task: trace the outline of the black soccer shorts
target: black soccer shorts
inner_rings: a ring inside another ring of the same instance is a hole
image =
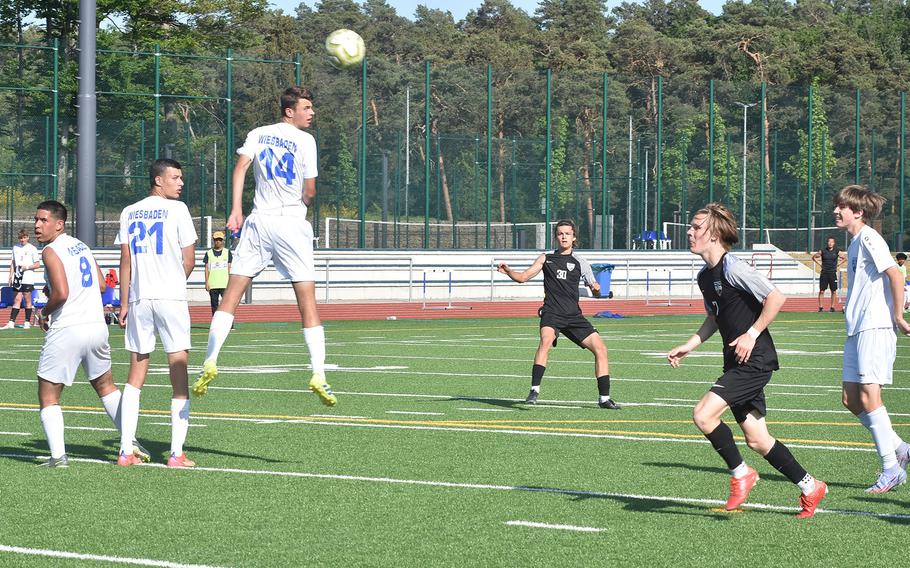
[[[737,422],[741,423],[745,421],[748,414],[754,410],[761,416],[766,416],[766,403],[763,389],[771,379],[772,371],[752,367],[748,364],[729,369],[717,380],[709,390],[722,398],[728,405]]]
[[[821,272],[819,279],[819,291],[822,292],[829,289],[832,293],[837,291],[837,274],[834,272]]]
[[[597,333],[597,329],[582,315],[566,316],[551,313],[542,308],[539,310],[540,320],[540,327],[551,327],[557,331],[557,338],[560,333],[566,337],[581,348],[585,348],[582,342],[593,333]],[[554,347],[557,341],[554,338]]]

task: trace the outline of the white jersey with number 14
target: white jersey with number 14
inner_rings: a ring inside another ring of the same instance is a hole
[[[284,207],[301,205],[304,180],[317,177],[317,156],[315,140],[309,133],[302,131],[290,124],[282,122],[253,129],[247,136],[244,145],[237,150],[238,154],[246,156],[252,160],[256,187],[253,206],[255,211],[263,211],[279,209]]]

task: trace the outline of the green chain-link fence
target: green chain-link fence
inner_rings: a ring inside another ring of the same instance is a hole
[[[902,93],[837,90],[821,86],[777,87],[715,81],[703,85],[670,77],[641,79],[593,72],[527,72],[483,66],[467,67],[435,62],[417,66],[366,63],[364,69],[338,72],[319,58],[298,56],[281,62],[247,58],[229,52],[223,55],[167,54],[151,48],[145,51],[98,51],[97,233],[99,246],[112,246],[120,209],[148,192],[147,167],[154,158],[170,156],[184,164],[184,198],[196,218],[212,217],[215,229],[226,219],[233,154],[250,128],[278,120],[277,95],[288,85],[303,84],[314,90],[320,170],[311,216],[320,246],[336,248],[486,249],[551,247],[549,226],[564,216],[578,221],[582,248],[626,248],[645,245],[641,237],[664,232],[673,247],[685,246],[685,225],[692,212],[711,199],[726,203],[745,224],[744,243],[769,242],[789,251],[820,248],[831,227],[831,196],[845,184],[862,182],[889,198],[879,229],[896,249],[906,238],[902,149],[905,143]],[[0,45],[0,219],[0,246],[10,246],[19,227],[30,227],[35,204],[50,196],[73,204],[76,138],[75,79],[62,72],[58,47]],[[247,213],[253,190],[247,188]]]

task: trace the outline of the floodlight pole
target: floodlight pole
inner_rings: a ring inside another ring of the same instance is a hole
[[[742,243],[743,249],[747,249],[746,236],[746,194],[747,184],[746,180],[747,166],[747,109],[758,103],[748,103],[734,102],[739,105],[743,108],[743,146],[742,169],[742,182],[741,211],[742,221],[741,225],[742,235]]]
[[[96,228],[95,224],[96,204],[96,111],[97,107],[95,75],[96,59],[96,0],[82,0],[79,6],[79,83],[77,99],[77,185],[75,202],[76,216],[76,236],[91,248],[96,245]]]

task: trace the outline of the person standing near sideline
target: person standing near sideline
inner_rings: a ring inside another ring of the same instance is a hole
[[[204,256],[206,289],[209,293],[212,314],[214,315],[224,294],[229,278],[229,273],[233,259],[233,253],[224,247],[225,239],[224,231],[215,231],[212,236],[213,242],[213,248],[209,249]]]
[[[826,247],[814,253],[812,258],[815,263],[820,266],[818,302],[818,312],[823,312],[823,298],[826,290],[830,290],[829,312],[835,312],[837,305],[837,298],[838,280],[837,273],[838,269],[846,260],[846,253],[838,249],[836,245],[836,239],[830,235],[826,241]]]
[[[23,328],[28,330],[31,326],[33,307],[32,295],[37,276],[36,271],[41,265],[41,256],[36,247],[29,242],[29,232],[23,228],[18,233],[19,243],[13,247],[9,272],[8,285],[14,289],[14,297],[8,323],[0,329],[13,329],[21,306],[22,300],[25,299],[25,316]]]

